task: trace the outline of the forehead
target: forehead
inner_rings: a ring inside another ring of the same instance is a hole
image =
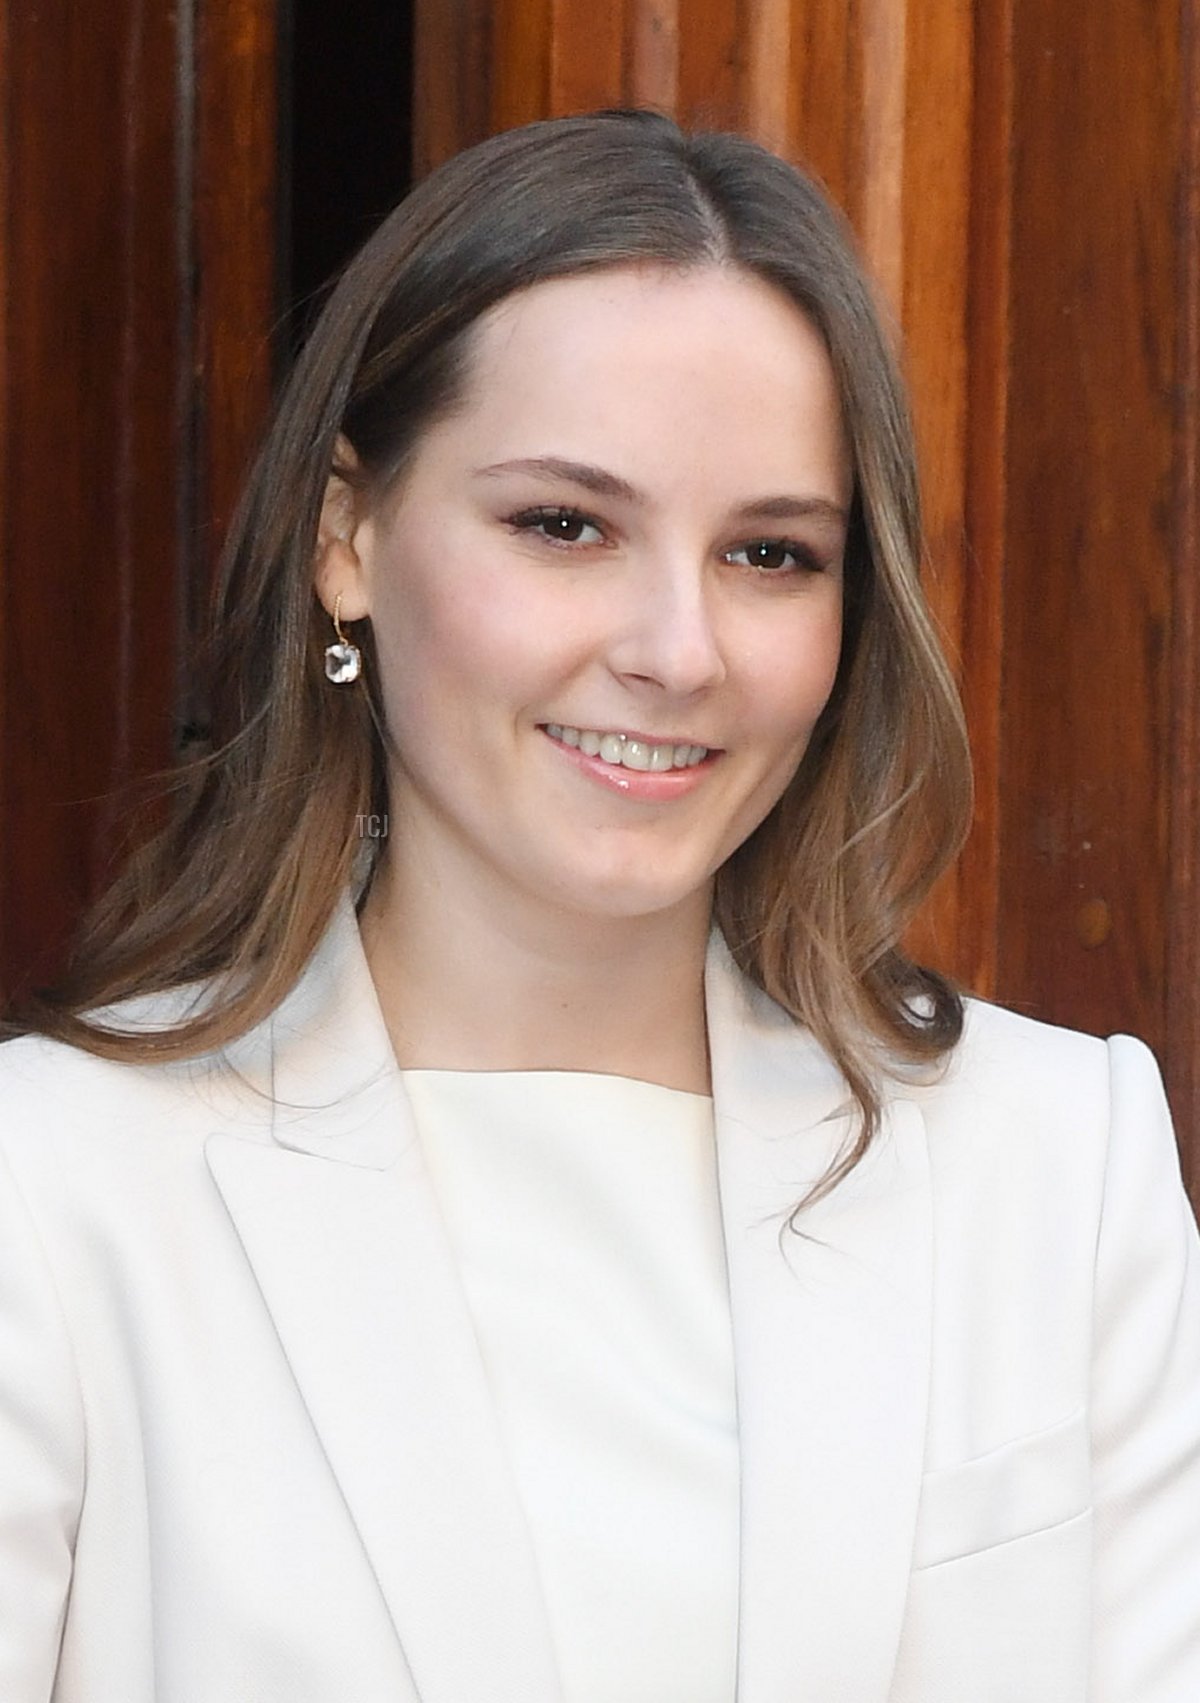
[[[771,372],[806,384],[830,371],[823,340],[803,311],[778,288],[737,267],[707,266],[684,270],[642,265],[606,269],[540,282],[505,299],[480,319],[471,338],[469,357],[473,374],[482,380],[501,373],[521,390],[533,390],[549,363],[576,368],[594,383],[639,378],[650,382],[659,374],[693,370],[711,375],[767,378]],[[613,367],[613,357],[624,356],[634,367]]]
[[[780,289],[737,267],[707,266],[684,271],[641,265],[607,269],[540,282],[505,299],[476,322],[466,349],[466,377],[459,406],[427,432],[416,461],[558,455],[611,468],[637,485],[666,490],[687,481],[738,485],[809,482],[844,502],[849,496],[850,477],[840,401],[824,340],[802,310]]]

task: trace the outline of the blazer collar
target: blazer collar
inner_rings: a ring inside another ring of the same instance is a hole
[[[297,988],[268,1024],[234,1051],[238,1071],[269,1093],[256,1140],[223,1128],[209,1139],[206,1154],[389,1607],[422,1703],[561,1703],[535,1560],[470,1317],[347,899]],[[930,1196],[923,1120],[915,1104],[893,1100],[869,1155],[831,1196],[799,1217],[802,1238],[785,1229],[785,1216],[836,1155],[849,1133],[843,1079],[814,1041],[742,977],[715,938],[705,973],[717,1154],[732,1311],[742,1475],[738,1703],[785,1703],[806,1695],[885,1703],[899,1638],[923,1459],[931,1300]]]
[[[296,987],[269,1021],[234,1050],[233,1065],[255,1089],[266,1127],[251,1141],[225,1127],[208,1138],[205,1157],[234,1223],[303,1400],[360,1535],[422,1703],[561,1703],[551,1639],[531,1544],[462,1286],[432,1189],[348,898]]]
[[[238,1076],[252,1088],[259,1116],[280,1148],[372,1169],[387,1169],[414,1138],[391,1044],[362,948],[353,904],[347,894],[297,985],[269,1019],[228,1050],[228,1060]]]

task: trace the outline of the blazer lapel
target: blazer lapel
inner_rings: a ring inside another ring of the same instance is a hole
[[[270,1138],[215,1132],[205,1147],[209,1163],[391,1614],[422,1703],[559,1703],[560,1692],[534,1556],[451,1250],[438,1212],[349,906],[344,907],[298,988],[271,1023],[269,1049],[255,1036],[238,1063],[243,1074],[268,1076]]]
[[[819,1047],[739,975],[718,939],[710,950],[707,991],[719,1176],[731,1292],[742,1480],[738,1703],[793,1703],[800,1697],[882,1703],[888,1695],[904,1611],[924,1453],[932,1294],[931,1208],[924,1122],[917,1106],[899,1099],[889,1106],[876,1145],[833,1194],[797,1219],[803,1238],[786,1229],[786,1215],[840,1150],[848,1134],[844,1082]]]
[[[296,990],[271,1021],[232,1052],[237,1073],[262,1090],[256,1109],[210,1136],[205,1153],[389,1609],[422,1703],[562,1703],[533,1551],[460,1283],[347,902]],[[847,1181],[797,1222],[809,1239],[780,1231],[786,1215],[845,1140],[844,1083],[819,1048],[739,975],[715,939],[706,979],[720,1186],[732,1306],[742,1472],[738,1703],[794,1703],[797,1697],[884,1703],[899,1640],[923,1459],[931,1300],[930,1198],[923,1120],[915,1104],[893,1102],[877,1144]]]

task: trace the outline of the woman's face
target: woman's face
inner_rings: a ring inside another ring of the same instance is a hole
[[[541,283],[505,300],[476,326],[463,404],[427,431],[398,489],[354,527],[348,553],[324,556],[318,582],[328,607],[341,590],[344,618],[372,618],[387,722],[393,741],[389,857],[435,873],[442,902],[527,903],[611,918],[709,906],[713,874],[768,813],[792,778],[835,678],[841,638],[843,556],[852,480],[834,377],[821,339],[788,298],[744,271],[629,267]]]

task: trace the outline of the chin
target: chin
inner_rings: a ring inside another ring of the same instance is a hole
[[[707,877],[674,883],[660,879],[646,880],[644,872],[637,878],[597,874],[569,890],[559,887],[555,895],[561,904],[578,913],[613,921],[657,917],[674,911],[685,912],[698,905],[707,906],[711,901],[712,880]]]

